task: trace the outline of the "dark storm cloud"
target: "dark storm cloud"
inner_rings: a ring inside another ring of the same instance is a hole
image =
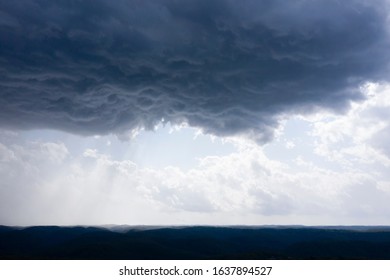
[[[345,109],[350,100],[361,98],[357,88],[362,82],[388,79],[389,45],[386,19],[388,15],[386,3],[381,1],[262,1],[172,1],[38,0],[24,0],[12,1],[0,0],[0,125],[15,128],[35,128],[46,127],[65,130],[80,134],[120,133],[126,130],[139,127],[151,128],[162,120],[173,123],[187,122],[191,126],[202,128],[205,132],[221,135],[247,134],[260,142],[270,140],[279,115],[323,107],[339,110]]]

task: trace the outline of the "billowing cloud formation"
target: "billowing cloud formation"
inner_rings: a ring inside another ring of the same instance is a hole
[[[163,120],[174,124],[185,123],[219,136],[245,134],[260,142],[269,140],[281,114],[323,107],[341,111],[353,100],[362,98],[357,89],[362,82],[388,79],[389,45],[387,26],[388,9],[385,1],[308,1],[178,1],[174,0],[152,1],[96,0],[92,1],[38,0],[1,1],[0,10],[0,126],[16,128],[54,128],[81,134],[94,134],[117,133],[138,128],[150,129]]]
[[[342,116],[323,112],[308,116],[296,116],[286,122],[275,140],[267,145],[261,146],[240,137],[225,140],[234,145],[234,151],[229,154],[201,156],[196,164],[188,168],[173,164],[160,168],[144,165],[130,156],[118,159],[108,150],[91,145],[90,137],[79,137],[61,132],[63,142],[41,140],[42,134],[32,138],[29,132],[0,131],[0,224],[14,225],[39,224],[105,224],[109,223],[128,224],[268,224],[387,224],[390,217],[390,160],[388,135],[390,130],[390,118],[386,117],[390,111],[390,84],[369,84],[362,90],[367,96],[366,101],[353,103],[348,113]],[[187,141],[188,149],[199,146],[195,139],[192,144]],[[113,135],[100,138],[102,144]]]

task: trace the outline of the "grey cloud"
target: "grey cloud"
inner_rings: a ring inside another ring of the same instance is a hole
[[[250,190],[250,194],[256,197],[256,202],[254,206],[252,211],[259,213],[263,215],[286,215],[291,214],[295,210],[296,206],[292,198],[287,195],[282,193],[278,193],[272,194],[268,192],[261,189]]]
[[[0,126],[14,128],[54,128],[87,135],[94,134],[119,133],[138,127],[150,129],[162,120],[176,124],[184,122],[219,136],[245,134],[262,143],[271,139],[280,115],[313,110],[320,107],[341,111],[348,107],[349,101],[363,98],[357,89],[364,81],[380,81],[388,79],[389,45],[387,23],[388,10],[386,1],[308,1],[177,1],[173,0],[153,1],[98,0],[94,1],[36,0],[0,1]]]
[[[368,143],[389,159],[390,159],[390,145],[389,141],[390,137],[390,124],[386,124],[386,126],[381,130],[375,134],[373,136],[371,139],[369,139]]]

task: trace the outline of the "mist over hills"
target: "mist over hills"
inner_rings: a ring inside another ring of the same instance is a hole
[[[73,227],[43,226],[21,228],[0,226],[0,259],[146,259],[297,259],[390,259],[390,227],[265,227],[220,227],[198,226],[169,227],[147,226],[132,227],[128,226],[86,227],[79,226]]]

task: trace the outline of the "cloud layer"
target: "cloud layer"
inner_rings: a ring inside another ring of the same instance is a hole
[[[388,79],[389,41],[387,26],[388,6],[385,1],[308,1],[202,1],[122,1],[95,0],[83,1],[20,0],[16,1],[1,1],[0,12],[0,126],[15,128],[53,128],[86,135],[113,133],[122,134],[126,131],[139,128],[151,129],[162,120],[174,124],[186,123],[209,133],[221,136],[245,134],[259,142],[265,142],[272,138],[280,116],[286,113],[308,111],[321,107],[338,111],[346,108],[351,100],[362,98],[358,90],[360,84],[367,81],[379,81]]]
[[[301,132],[292,137],[291,129],[298,127],[294,120],[287,121],[276,140],[263,147],[245,139],[224,139],[234,144],[235,150],[230,154],[214,156],[202,156],[196,165],[188,169],[178,165],[159,168],[138,165],[132,158],[119,159],[106,152],[91,147],[80,150],[60,141],[36,140],[23,140],[28,132],[14,133],[0,130],[0,224],[15,225],[48,224],[253,224],[345,224],[387,224],[390,217],[390,176],[389,172],[390,158],[388,141],[390,118],[385,118],[390,110],[390,85],[370,85],[363,90],[368,96],[364,102],[354,103],[347,114],[340,116],[329,113],[322,113],[302,119],[299,115]],[[71,136],[78,146],[89,147],[88,138]],[[272,153],[272,145],[276,149],[278,153]],[[195,147],[200,142],[192,142]]]

